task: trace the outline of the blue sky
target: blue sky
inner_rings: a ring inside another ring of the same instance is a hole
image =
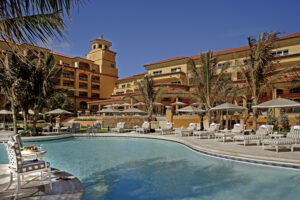
[[[260,32],[277,30],[283,33],[283,35],[300,32],[300,16],[299,12],[300,4],[300,0],[291,0],[287,1],[279,0],[251,0],[246,1],[242,0],[150,0],[91,0],[84,5],[72,10],[72,20],[67,22],[68,27],[67,40],[53,42],[53,48],[58,52],[73,56],[80,56],[85,57],[85,54],[90,51],[90,41],[99,37],[102,33],[105,39],[112,42],[112,46],[111,50],[117,52],[117,64],[120,78],[146,71],[143,66],[150,63],[178,56],[189,56],[199,54],[199,50],[206,51],[209,49],[216,51],[247,45],[247,36],[257,36]]]

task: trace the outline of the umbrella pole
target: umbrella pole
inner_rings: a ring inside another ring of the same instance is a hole
[[[227,108],[226,117],[226,129],[228,129],[228,110]]]

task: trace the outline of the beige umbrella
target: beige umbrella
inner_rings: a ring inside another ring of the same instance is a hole
[[[172,106],[177,105],[182,106],[187,104],[179,101],[178,101],[176,102],[175,102],[171,104]]]
[[[143,114],[147,113],[143,111],[135,108],[132,108],[122,111],[122,113],[135,113]]]
[[[202,113],[207,111],[200,109],[199,109],[195,107],[191,106],[186,106],[186,107],[179,109],[178,112],[182,112],[193,113]]]
[[[31,109],[29,109],[28,112],[28,114],[33,115],[34,115],[34,111]],[[22,110],[21,112],[20,110],[19,114],[23,114]]]
[[[121,112],[112,108],[106,108],[104,109],[100,110],[102,111],[97,111],[97,113],[117,113]]]
[[[276,99],[270,100],[255,106],[252,106],[252,108],[279,108],[296,107],[300,107],[300,103],[298,103],[298,102],[287,99],[282,98],[278,98]]]
[[[164,104],[158,102],[154,102],[153,105],[157,106],[162,105]]]
[[[104,108],[108,108],[112,107],[112,105],[105,105]]]
[[[7,110],[0,110],[0,115],[8,115],[12,114],[12,112]]]
[[[190,105],[195,106],[202,104],[199,102],[195,102]]]
[[[112,107],[119,107],[121,105],[119,104],[113,104]]]
[[[55,115],[59,115],[72,114],[71,112],[61,109],[57,109],[44,113],[46,114]]]
[[[6,119],[5,120],[5,115],[12,115],[12,112],[4,109],[5,110],[0,110],[0,115],[4,115],[3,123],[5,123]]]
[[[226,111],[226,128],[228,128],[228,112],[231,111],[242,111],[247,109],[247,108],[240,106],[235,105],[230,103],[226,103],[219,105],[210,109],[210,111],[222,110]]]
[[[119,106],[130,106],[132,105],[128,103],[124,103]]]
[[[145,105],[145,103],[141,102],[137,102],[139,103],[135,103],[134,106]]]

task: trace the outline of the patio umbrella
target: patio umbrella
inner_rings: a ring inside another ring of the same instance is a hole
[[[195,102],[190,105],[195,106],[202,104],[199,102]]]
[[[6,120],[5,119],[5,115],[12,115],[12,112],[7,110],[0,110],[0,115],[4,115],[4,120],[3,118],[4,122],[3,120],[4,124]]]
[[[108,108],[112,107],[112,105],[105,105],[104,108]]]
[[[55,115],[59,115],[72,114],[71,112],[61,109],[57,109],[44,113],[46,114]]]
[[[154,102],[153,105],[157,106],[162,105],[164,104],[158,102]]]
[[[119,107],[121,105],[119,104],[113,104],[112,107]]]
[[[33,115],[34,115],[34,111],[31,109],[29,109],[28,112],[28,114]],[[22,110],[21,112],[20,110],[19,114],[23,114]]]
[[[121,106],[130,106],[132,105],[128,103],[125,103],[121,104]]]
[[[186,107],[179,109],[178,112],[194,113],[201,113],[205,112],[205,110],[199,109],[195,107],[191,106],[186,106]]]
[[[300,103],[298,103],[298,102],[287,99],[282,98],[278,98],[276,99],[270,100],[255,106],[252,106],[252,108],[279,108],[296,107],[300,107]]]
[[[137,113],[142,114],[147,113],[143,111],[135,108],[132,108],[122,111],[122,113]]]
[[[139,103],[135,103],[134,106],[145,105],[145,103],[141,102],[137,102]]]
[[[117,113],[121,111],[119,111],[114,109],[110,107],[111,108],[107,108],[100,110],[102,111],[97,111],[97,113]]]
[[[210,111],[212,111],[221,110],[226,111],[226,128],[228,128],[228,112],[231,111],[242,111],[246,109],[247,109],[247,108],[240,106],[235,105],[230,103],[226,103],[219,105],[210,109]]]
[[[182,106],[187,104],[179,101],[178,101],[171,104],[173,107],[173,105],[177,105]]]

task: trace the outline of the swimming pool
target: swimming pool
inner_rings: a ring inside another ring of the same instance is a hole
[[[208,157],[195,152],[182,145],[172,142],[151,139],[129,138],[102,138],[76,138],[34,143],[25,143],[35,145],[42,144],[43,149],[47,149],[47,160],[51,161],[51,166],[57,168],[64,170],[78,177],[82,182],[86,190],[85,199],[142,199],[146,200],[151,199],[202,199],[206,200],[217,199],[298,199],[300,195],[300,171],[283,169],[261,166],[251,165]],[[8,162],[3,146],[0,146],[0,164]]]

